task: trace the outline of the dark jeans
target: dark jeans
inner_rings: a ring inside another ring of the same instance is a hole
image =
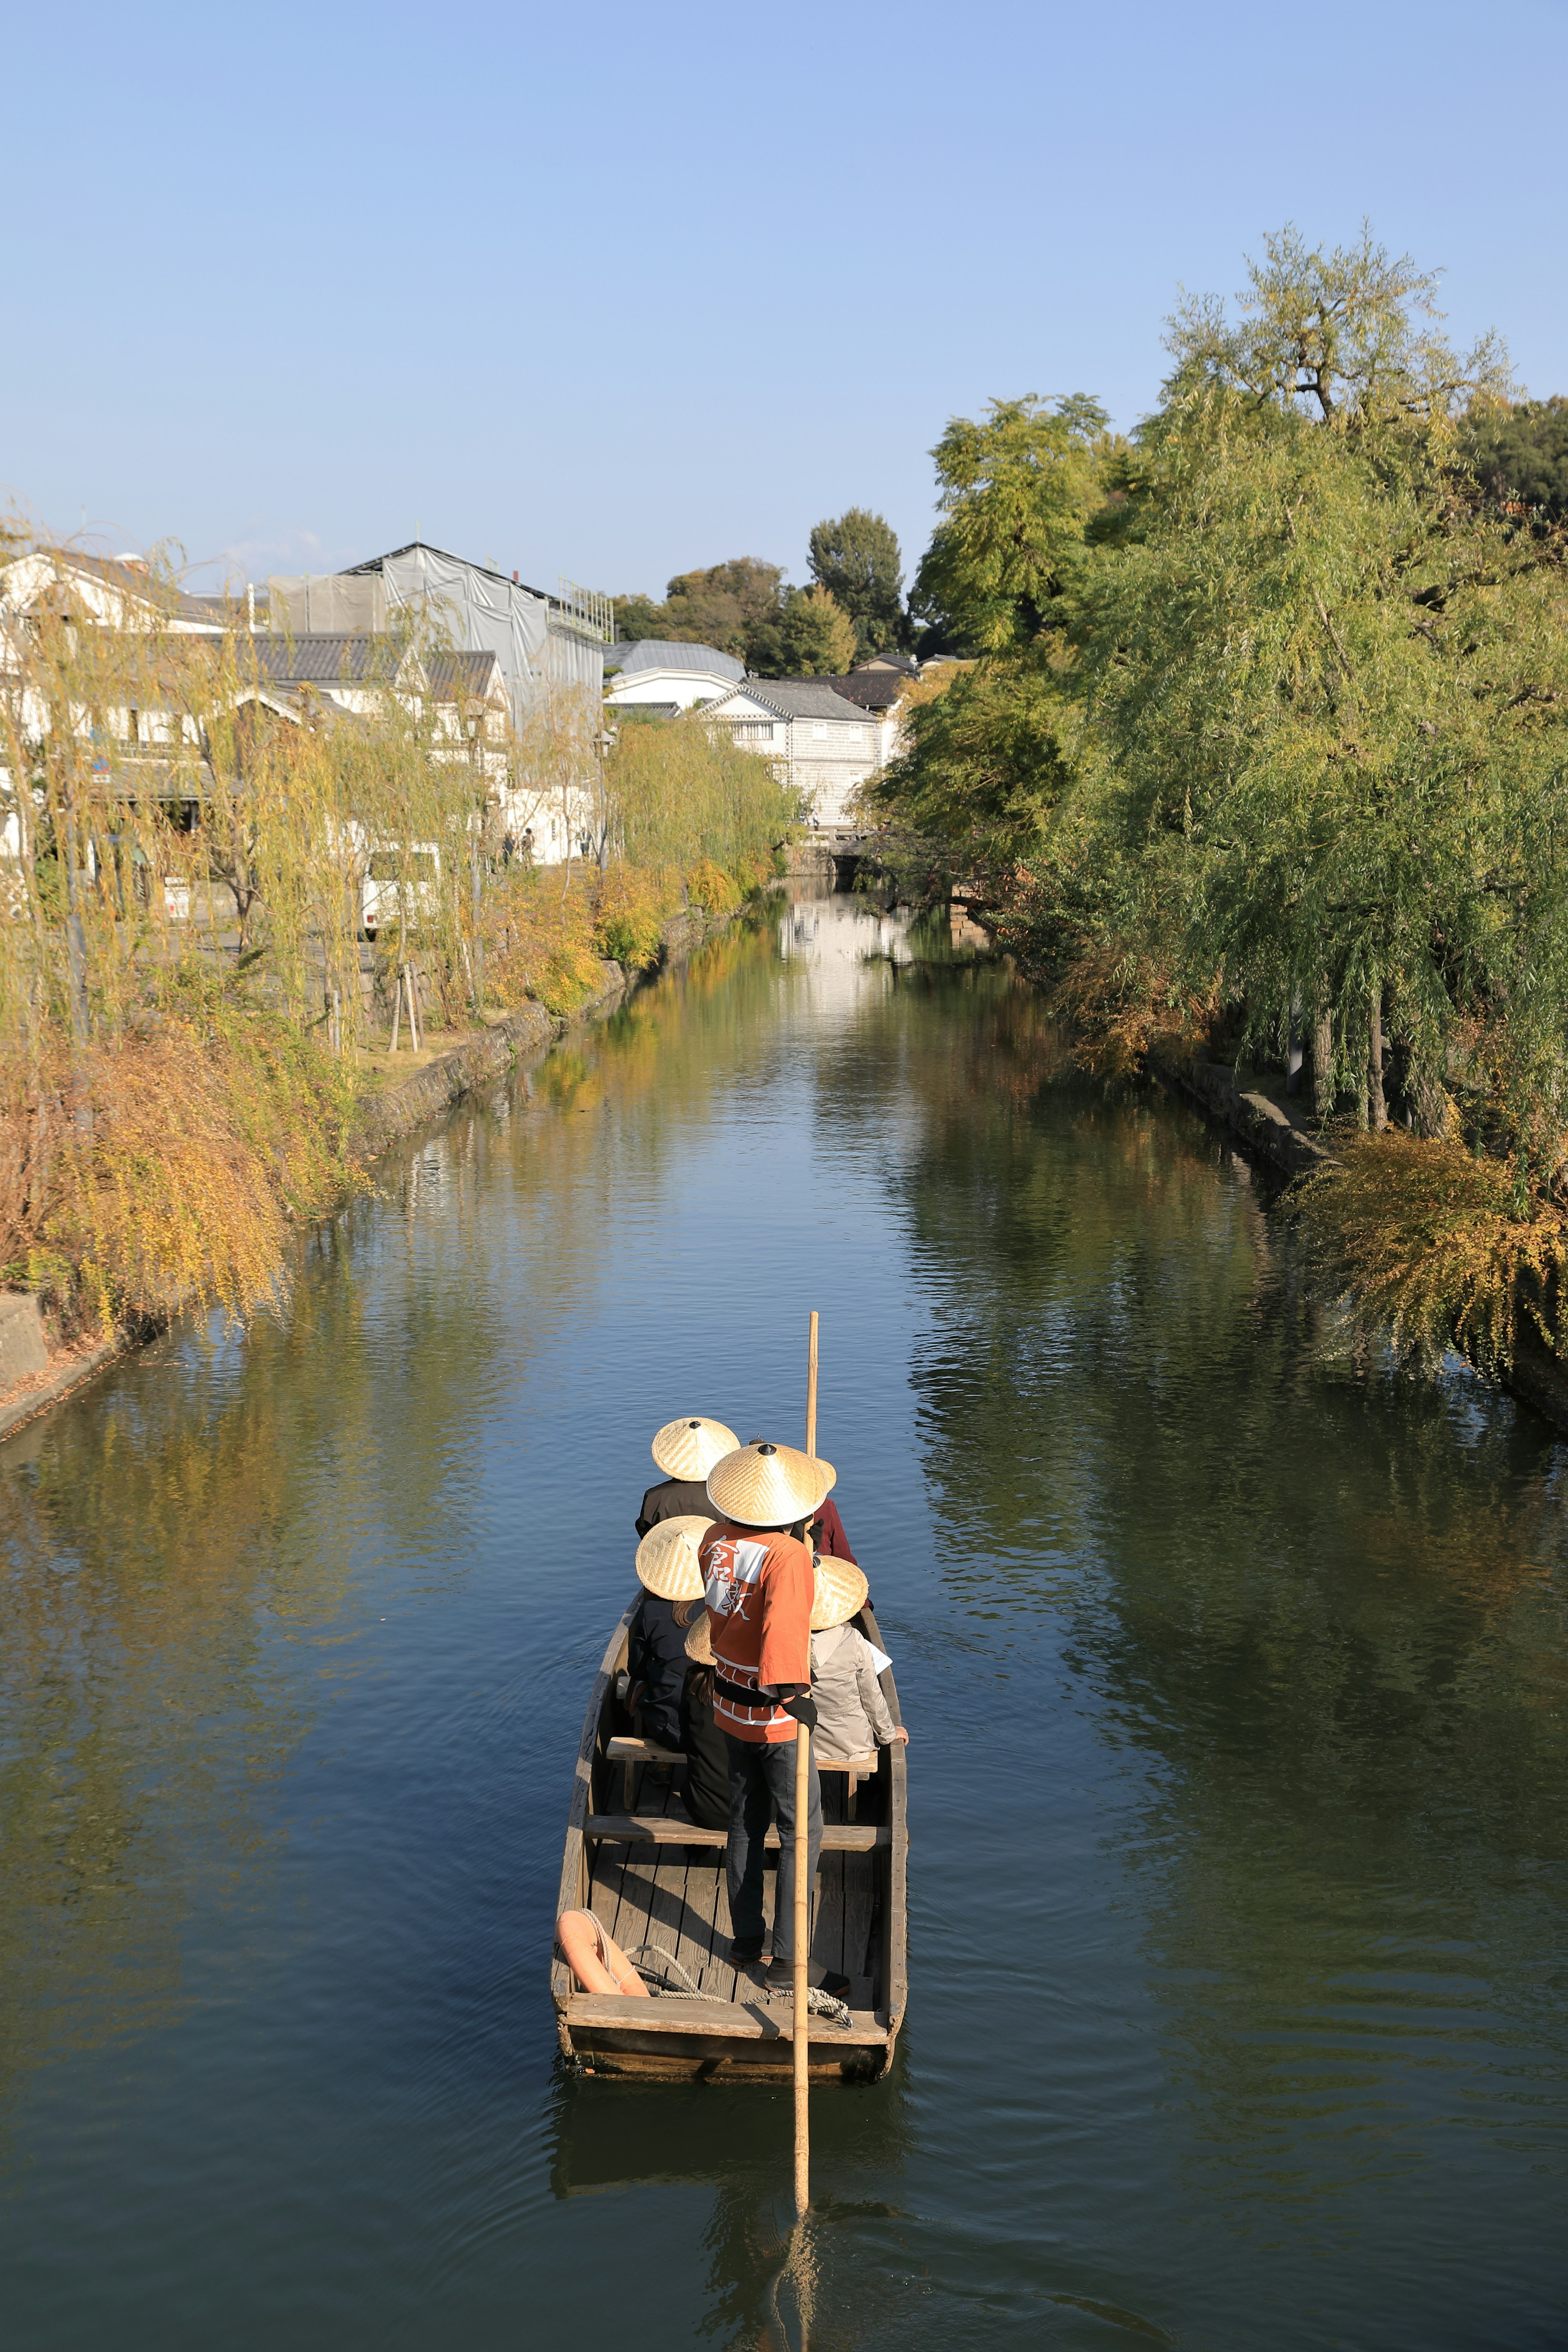
[[[727,1849],[727,1881],[732,1935],[738,1939],[759,1939],[763,1934],[764,1838],[775,1807],[781,1842],[772,1948],[774,1961],[793,1963],[795,1753],[795,1742],[771,1744],[743,1740],[724,1733],[730,1761],[730,1819]],[[819,1775],[813,1760],[809,1774],[807,1843],[810,1888],[814,1892],[823,1835]]]

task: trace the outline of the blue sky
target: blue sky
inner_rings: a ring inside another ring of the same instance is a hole
[[[0,489],[54,530],[126,548],[173,536],[195,563],[243,574],[333,567],[420,535],[552,587],[563,571],[603,590],[660,589],[671,572],[752,552],[803,576],[811,523],[857,502],[886,512],[913,567],[931,523],[931,447],[948,416],[1020,392],[1092,391],[1128,425],[1155,400],[1162,324],[1179,289],[1233,290],[1264,232],[1293,218],[1311,238],[1348,240],[1365,214],[1386,244],[1440,269],[1453,332],[1500,329],[1531,392],[1568,391],[1564,173],[1557,114],[1568,58],[1568,6],[1542,0],[1281,7],[1131,5],[1114,12],[987,0],[962,11],[802,5],[786,13],[713,7],[420,5],[101,6],[4,12],[5,363],[0,380]]]

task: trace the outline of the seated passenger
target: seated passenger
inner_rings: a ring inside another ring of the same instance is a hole
[[[846,1762],[895,1741],[908,1745],[908,1730],[893,1724],[879,1686],[872,1645],[849,1621],[866,1605],[868,1582],[858,1568],[831,1558],[819,1558],[816,1565],[811,1641],[812,1695],[818,1715],[812,1746],[818,1762]]]
[[[706,1477],[715,1463],[738,1447],[739,1441],[726,1426],[712,1420],[694,1418],[676,1420],[661,1428],[652,1440],[651,1451],[657,1466],[665,1474],[663,1482],[647,1491],[636,1526],[639,1537],[646,1537],[655,1526],[674,1517],[697,1514],[711,1521],[713,1515],[707,1495]]]
[[[712,1523],[710,1517],[688,1515],[660,1522],[639,1546],[635,1565],[645,1591],[628,1633],[628,1697],[641,1735],[687,1757],[685,1807],[689,1819],[706,1828],[725,1829],[729,1816],[728,1759],[722,1738],[713,1726],[710,1685],[687,1657],[687,1626],[701,1606],[704,1586],[696,1554],[699,1540]]]

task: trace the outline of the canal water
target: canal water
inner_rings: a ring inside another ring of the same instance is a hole
[[[652,1429],[688,1410],[801,1442],[806,1310],[823,1312],[820,1440],[896,1665],[910,1738],[910,2011],[889,2080],[814,2095],[813,2346],[876,2352],[966,2346],[1462,2352],[1568,2341],[1564,1451],[1542,1424],[1466,1378],[1420,1386],[1334,1349],[1301,1298],[1259,1182],[1184,1107],[1065,1070],[1035,1001],[996,973],[910,960],[906,927],[839,898],[732,937],[380,1169],[379,1188],[314,1238],[287,1316],[247,1334],[183,1330],[0,1451],[5,1897],[0,1914],[0,2332],[11,2352],[405,2352],[612,2343],[648,2352],[798,2342],[797,2309],[776,2281],[791,2188],[787,2095],[574,2079],[558,2062],[546,1973],[570,1768],[591,1675],[626,1596]]]

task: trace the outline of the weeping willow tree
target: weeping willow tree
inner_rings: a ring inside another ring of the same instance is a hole
[[[1237,321],[1212,303],[1190,305],[1173,326],[1176,373],[1146,439],[1142,527],[1092,577],[1083,603],[1081,692],[1109,775],[1097,838],[1129,877],[1129,918],[1160,939],[1181,983],[1238,1007],[1244,1042],[1281,1050],[1293,1025],[1310,1035],[1321,1109],[1348,1094],[1373,1128],[1386,1123],[1391,1087],[1419,1128],[1443,1131],[1452,1078],[1484,1081],[1512,1149],[1563,1125],[1568,967],[1563,706],[1568,691],[1568,616],[1561,545],[1515,531],[1466,482],[1457,432],[1461,417],[1505,390],[1506,365],[1489,343],[1460,358],[1440,334],[1429,279],[1371,244],[1322,255],[1289,233],[1271,242]]]
[[[778,779],[772,761],[736,744],[729,730],[695,713],[673,719],[641,719],[623,710],[604,767],[608,824],[618,854],[633,866],[672,866],[689,874],[703,865],[736,876],[771,871],[773,853],[790,838],[802,815],[800,793]]]
[[[289,1224],[323,1208],[355,1176],[347,1143],[356,1041],[365,1034],[360,946],[371,873],[398,931],[443,987],[465,961],[467,849],[481,819],[486,779],[432,699],[409,688],[427,655],[416,642],[388,640],[382,673],[359,681],[354,711],[323,696],[273,691],[249,635],[182,630],[171,583],[155,572],[95,596],[64,553],[34,545],[26,604],[12,596],[0,621],[0,884],[6,919],[0,925],[0,1270],[54,1294],[67,1315],[87,1303],[102,1319],[208,1297],[241,1314],[277,1292]]]

